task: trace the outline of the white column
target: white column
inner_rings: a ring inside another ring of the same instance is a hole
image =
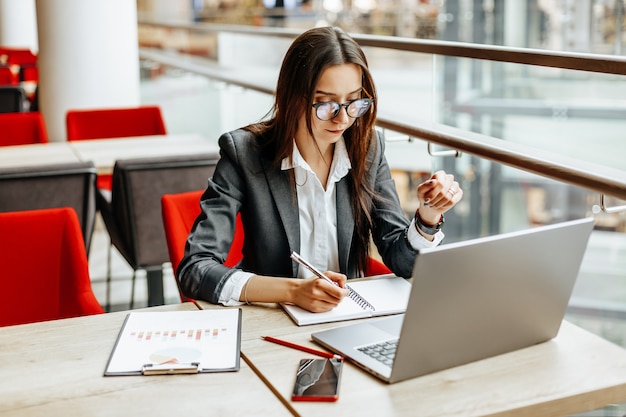
[[[28,48],[34,52],[38,51],[35,0],[0,0],[0,45],[10,47]]]
[[[68,109],[135,106],[140,104],[137,22],[137,9],[135,0],[115,0],[97,1],[75,0],[36,0],[39,47],[39,107],[45,119],[50,141],[66,141],[65,115]]]

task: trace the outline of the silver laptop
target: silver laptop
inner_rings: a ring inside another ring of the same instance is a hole
[[[546,341],[556,336],[566,311],[593,226],[593,218],[587,218],[444,245],[420,251],[414,266],[412,288],[406,313],[380,319],[369,319],[353,324],[313,333],[311,338],[319,344],[343,356],[386,382],[393,383],[512,351]]]

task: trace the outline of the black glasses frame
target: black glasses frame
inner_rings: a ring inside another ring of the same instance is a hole
[[[321,102],[312,104],[312,106],[315,110],[316,117],[320,120],[325,121],[331,120],[335,118],[340,112],[342,108],[346,108],[346,113],[349,117],[354,118],[358,118],[364,116],[370,108],[374,101],[372,98],[359,98],[346,103],[338,103],[334,101]],[[335,109],[330,118],[325,118],[322,116],[320,116],[319,108],[325,105],[333,105],[337,107]],[[350,114],[349,107],[357,102],[367,102],[367,106],[363,111],[363,106],[359,106],[357,109],[362,111],[355,116]]]

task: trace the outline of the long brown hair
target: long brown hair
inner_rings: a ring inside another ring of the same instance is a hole
[[[324,70],[331,66],[346,64],[357,64],[361,69],[364,94],[376,100],[376,90],[370,73],[365,55],[357,42],[339,27],[322,27],[308,30],[297,37],[291,45],[283,60],[276,87],[276,96],[270,119],[246,128],[259,134],[260,144],[264,151],[271,150],[274,163],[279,165],[284,158],[291,158],[293,152],[294,140],[300,117],[304,113],[309,134],[313,136],[311,120],[314,93],[319,79]],[[350,173],[351,203],[355,224],[355,239],[357,263],[359,270],[364,271],[369,253],[370,234],[372,226],[371,212],[375,192],[366,180],[366,175],[371,163],[367,158],[370,147],[376,145],[374,130],[374,125],[376,118],[376,107],[374,104],[365,115],[355,120],[351,127],[343,133],[352,168]]]

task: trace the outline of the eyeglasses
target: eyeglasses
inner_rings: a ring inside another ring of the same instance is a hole
[[[337,116],[341,110],[342,106],[346,108],[347,115],[352,118],[357,118],[363,116],[369,109],[374,100],[370,98],[360,98],[342,104],[332,101],[316,103],[311,106],[315,109],[315,113],[318,119],[325,121],[331,120]]]

